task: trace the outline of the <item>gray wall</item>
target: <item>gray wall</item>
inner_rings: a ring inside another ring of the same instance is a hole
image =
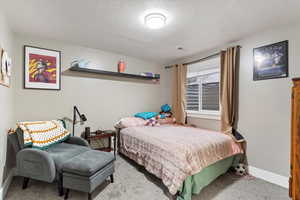
[[[67,44],[57,41],[13,35],[9,30],[4,18],[0,12],[0,45],[6,49],[13,58],[12,89],[0,85],[0,112],[2,115],[0,122],[0,131],[2,135],[0,140],[1,150],[0,180],[4,182],[10,171],[14,167],[15,161],[15,154],[10,145],[7,145],[7,137],[6,133],[9,128],[14,128],[17,121],[38,120],[46,120],[67,117],[72,118],[72,111],[73,105],[77,105],[82,113],[86,114],[88,121],[84,126],[77,125],[76,133],[78,136],[85,126],[90,126],[94,129],[112,129],[115,122],[121,117],[128,116],[141,111],[159,111],[161,104],[168,103],[170,99],[169,89],[170,85],[170,76],[160,65],[135,58],[104,51]],[[137,73],[147,71],[149,71],[161,74],[161,80],[160,84],[155,84],[136,81],[115,80],[90,77],[83,77],[62,75],[62,80],[61,91],[37,90],[27,90],[23,89],[23,44],[59,50],[62,52],[62,68],[63,74],[69,67],[71,61],[75,58],[85,58],[89,60],[96,66],[103,67],[104,70],[116,70],[117,63],[120,58],[126,59],[127,65],[127,72]],[[69,122],[67,127],[71,130],[71,125]]]
[[[14,81],[16,86],[14,91],[16,111],[16,121],[33,120],[46,120],[67,117],[72,118],[72,111],[73,105],[77,105],[80,111],[86,115],[88,119],[88,123],[83,126],[77,126],[76,132],[77,136],[85,126],[90,126],[94,129],[112,129],[115,122],[122,117],[130,116],[137,112],[144,111],[159,111],[161,105],[169,102],[168,81],[169,77],[160,65],[142,60],[113,53],[72,45],[50,40],[25,37],[17,35],[15,38],[14,48],[15,60],[15,68]],[[23,89],[23,44],[53,49],[62,51],[62,67],[63,75],[70,66],[70,62],[76,58],[84,58],[90,60],[94,66],[101,67],[105,70],[111,70],[115,71],[117,68],[117,63],[120,58],[124,58],[127,63],[127,72],[137,73],[146,71],[150,71],[161,74],[161,80],[160,84],[155,84],[140,82],[135,82],[94,78],[90,77],[82,77],[62,75],[62,83],[61,91],[33,90]]]
[[[0,140],[0,151],[1,155],[0,159],[0,183],[2,187],[2,183],[8,174],[5,171],[6,167],[7,149],[11,149],[7,145],[7,133],[8,129],[12,127],[13,123],[13,107],[14,109],[13,100],[13,89],[0,85],[0,111],[1,115],[0,122],[0,131],[1,135]],[[0,46],[7,51],[10,56],[12,56],[12,35],[9,29],[9,27],[0,9]],[[10,165],[10,161],[9,164],[7,165]]]
[[[300,76],[300,68],[298,65],[300,62],[300,25],[294,25],[270,30],[257,34],[235,43],[225,45],[202,54],[196,55],[190,58],[185,59],[184,61],[191,60],[195,58],[205,56],[231,45],[241,45],[241,60],[239,86],[239,131],[246,137],[248,144],[248,160],[250,165],[259,168],[285,176],[289,176],[290,138],[290,110],[291,106],[290,101],[292,83],[290,78]],[[253,81],[253,48],[281,41],[289,39],[289,77],[287,78],[258,81]],[[208,121],[204,119],[190,119],[189,121],[202,127],[216,129],[219,125],[219,121],[215,120]]]

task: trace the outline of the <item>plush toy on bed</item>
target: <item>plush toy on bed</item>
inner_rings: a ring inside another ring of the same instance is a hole
[[[160,115],[161,117],[159,118],[163,118],[172,117],[173,113],[171,111],[171,106],[167,104],[165,104],[161,106],[161,110]]]
[[[157,117],[155,117],[145,120],[147,121],[146,126],[159,126],[160,125],[158,121]]]
[[[158,126],[161,124],[168,124],[173,123],[176,121],[175,118],[172,118],[173,115],[171,111],[171,106],[167,104],[165,104],[161,106],[161,111],[160,113],[154,112],[141,112],[134,115],[134,117],[141,118],[145,120],[146,122],[146,126]]]

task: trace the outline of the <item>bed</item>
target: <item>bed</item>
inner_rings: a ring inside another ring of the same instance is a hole
[[[149,126],[137,126],[120,129],[119,134],[119,152],[129,158],[141,165],[148,171],[161,179],[164,184],[172,195],[177,195],[177,200],[191,200],[192,194],[199,194],[202,189],[218,177],[226,172],[232,165],[236,156],[242,153],[240,146],[234,142],[230,136],[214,131],[172,124],[173,125]]]

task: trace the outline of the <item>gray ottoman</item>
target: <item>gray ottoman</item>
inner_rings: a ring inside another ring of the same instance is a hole
[[[93,150],[91,150],[80,154],[71,159],[64,164],[62,168],[63,174],[63,187],[67,189],[65,195],[65,199],[68,199],[69,191],[71,189],[89,193],[88,194],[88,199],[91,200],[91,193],[110,176],[112,184],[113,182],[114,164],[115,158],[111,153]]]

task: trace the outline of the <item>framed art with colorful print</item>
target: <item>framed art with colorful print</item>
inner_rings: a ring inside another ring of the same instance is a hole
[[[60,51],[42,48],[24,45],[24,89],[36,89],[57,90],[61,90],[61,55]]]

